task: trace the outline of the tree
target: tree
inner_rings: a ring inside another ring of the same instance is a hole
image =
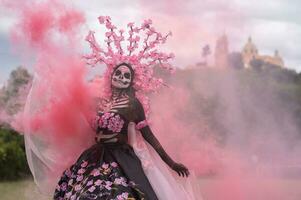
[[[207,66],[207,57],[211,54],[211,50],[209,45],[208,44],[206,45],[202,48],[202,56],[204,59],[204,65]]]
[[[26,90],[30,86],[32,79],[32,75],[28,72],[26,68],[20,66],[16,69],[12,71],[6,85],[0,91],[0,111],[4,111],[10,115],[12,115],[18,112],[25,102],[22,95],[23,95],[24,90]]]

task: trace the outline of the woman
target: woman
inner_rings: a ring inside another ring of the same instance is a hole
[[[133,87],[133,83],[135,72],[129,63],[121,63],[116,66],[113,71],[111,77],[111,85],[112,93],[110,101],[102,103],[92,126],[96,130],[95,144],[81,154],[77,161],[67,170],[63,174],[55,191],[54,199],[145,199],[154,200],[159,199],[150,182],[145,174],[140,160],[135,153],[133,147],[129,144],[128,131],[129,123],[134,122],[136,125],[136,129],[140,130],[143,137],[156,151],[167,165],[181,176],[188,176],[190,171],[182,164],[177,163],[172,160],[164,150],[152,132],[146,121],[144,110],[142,105],[135,95],[135,91]]]

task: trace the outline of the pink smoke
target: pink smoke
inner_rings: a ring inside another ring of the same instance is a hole
[[[260,88],[248,89],[242,85],[240,72],[230,70],[222,71],[211,69],[202,69],[195,67],[194,69],[178,70],[174,77],[170,77],[170,84],[173,88],[164,90],[158,95],[152,97],[153,109],[151,117],[153,130],[168,151],[177,162],[183,162],[192,171],[203,177],[202,189],[205,199],[215,200],[224,199],[246,200],[251,199],[262,200],[270,198],[275,199],[289,199],[296,200],[299,193],[296,189],[299,179],[290,179],[287,175],[295,172],[289,166],[300,166],[300,140],[299,132],[296,128],[296,124],[289,114],[288,110],[284,109],[284,103],[277,99],[275,91],[264,87],[264,82]],[[222,129],[227,130],[222,141],[216,134],[220,131],[214,126],[223,125]],[[212,127],[208,122],[212,121],[212,112],[217,120]],[[281,122],[277,122],[276,116],[280,116]],[[245,116],[256,118],[252,120]],[[215,101],[219,102],[211,107]],[[291,188],[286,185],[290,184]]]
[[[253,130],[248,130],[240,120],[239,96],[235,93],[237,82],[232,82],[233,76],[225,80],[217,76],[204,78],[201,71],[196,71],[197,76],[186,79],[181,77],[176,81],[172,81],[173,89],[164,90],[157,96],[152,98],[151,126],[155,133],[174,159],[187,165],[199,175],[218,174],[219,181],[209,184],[202,184],[205,199],[215,200],[222,199],[230,200],[251,199],[286,199],[289,190],[278,185],[278,181],[271,181],[255,176],[256,167],[249,163],[250,153],[254,150],[263,151],[267,150],[258,138],[260,132],[277,132],[276,128],[270,127],[268,122],[264,128],[258,126]],[[45,138],[61,153],[60,160],[68,160],[66,166],[71,164],[80,152],[91,143],[93,132],[86,126],[82,124],[82,117],[89,118],[93,109],[94,90],[99,88],[101,83],[94,82],[91,87],[86,80],[87,69],[79,55],[81,51],[79,30],[85,21],[83,14],[57,1],[38,2],[34,1],[21,2],[6,2],[19,16],[19,20],[12,32],[12,40],[15,47],[34,53],[36,58],[34,69],[37,83],[35,92],[31,94],[39,110],[32,115],[20,114],[14,124],[21,131],[26,130],[26,124],[31,124],[27,129],[38,135],[43,132]],[[236,19],[242,17],[239,12],[231,13],[232,9],[224,1],[220,7],[217,1],[203,1],[195,4],[194,3],[179,1],[166,1],[162,4],[154,1],[143,1],[142,6],[146,14],[153,18],[156,25],[158,20],[163,22],[160,28],[164,31],[172,30],[174,34],[174,41],[169,48],[175,49],[180,59],[193,62],[198,61],[199,51],[199,42],[206,41],[214,41],[217,34],[221,33],[225,27],[232,26],[239,27],[242,23]],[[218,138],[214,138],[214,132],[206,122],[206,116],[187,113],[187,110],[196,110],[201,108],[191,108],[191,92],[200,91],[205,98],[213,96],[213,90],[218,90],[220,97],[230,110],[219,112],[219,119],[232,128],[234,133],[230,137],[230,142],[222,149],[218,144]],[[198,5],[201,10],[193,9],[193,11],[202,13],[203,7],[217,6],[221,11],[218,16],[211,12],[198,18],[193,18],[185,14]],[[257,137],[250,138],[250,147],[244,149],[239,136],[249,131],[256,133]],[[271,148],[272,152],[285,155],[286,151],[282,151],[283,144],[278,138],[273,141],[273,135],[268,137],[275,148]],[[264,121],[270,117],[263,112],[259,112],[258,116]],[[182,87],[181,84],[186,81],[191,81],[191,87]],[[254,101],[250,100],[250,110],[258,111],[251,106]],[[67,155],[73,155],[72,159],[64,157]],[[294,155],[299,155],[297,150]],[[275,149],[281,149],[278,153]]]
[[[45,139],[60,153],[60,157],[66,160],[66,155],[74,155],[73,159],[69,158],[68,162],[74,162],[74,158],[92,141],[92,131],[89,127],[82,124],[83,118],[90,117],[91,109],[93,112],[93,100],[91,88],[86,79],[87,68],[80,56],[81,48],[79,44],[82,37],[78,34],[81,27],[85,21],[85,18],[81,12],[70,7],[58,1],[46,1],[40,2],[28,0],[21,3],[13,2],[5,2],[5,4],[17,14],[19,19],[14,27],[11,31],[11,38],[15,49],[22,49],[21,55],[27,55],[31,52],[35,57],[33,89],[31,92],[31,100],[26,103],[36,110],[18,114],[16,120],[13,124],[14,127],[25,134],[44,134],[39,136]],[[72,163],[66,163],[67,166]]]

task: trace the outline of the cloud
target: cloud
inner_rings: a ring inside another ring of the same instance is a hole
[[[84,35],[90,30],[96,30],[101,41],[102,31],[99,27],[97,19],[98,15],[110,15],[115,23],[119,26],[126,26],[126,23],[130,21],[140,22],[144,19],[148,18],[152,18],[156,27],[163,32],[173,31],[173,36],[167,44],[167,48],[177,53],[175,62],[179,66],[185,66],[189,64],[193,64],[201,59],[201,50],[202,46],[208,43],[214,48],[216,38],[225,32],[229,36],[231,50],[240,51],[245,43],[250,34],[262,53],[273,54],[274,49],[278,49],[288,67],[301,71],[301,47],[295,44],[300,44],[301,22],[301,11],[300,13],[301,2],[297,0],[288,1],[280,0],[266,0],[261,3],[244,0],[204,0],[200,1],[194,0],[185,1],[179,0],[167,0],[163,1],[155,0],[151,1],[143,0],[92,0],[88,2],[89,3],[79,0],[72,1],[73,6],[82,10],[85,14],[87,22],[82,31]],[[0,33],[3,39],[7,40],[1,44],[0,66],[16,65],[15,56],[8,52],[8,39],[9,30],[14,23],[15,19],[9,10],[0,7]],[[6,73],[1,68],[1,74]],[[84,51],[89,50],[86,45]],[[11,54],[7,57],[5,54]]]
[[[301,71],[301,46],[295,44],[300,44],[301,40],[300,36],[301,34],[301,2],[297,0],[288,1],[280,0],[266,0],[261,4],[256,3],[244,0],[240,0],[236,3],[245,14],[247,20],[243,32],[245,39],[251,35],[261,53],[272,55],[276,49],[279,51],[283,58],[287,67]]]

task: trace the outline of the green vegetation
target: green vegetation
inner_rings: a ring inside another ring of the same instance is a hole
[[[0,128],[0,180],[12,180],[17,179],[29,174],[29,170],[27,164],[24,148],[24,143],[23,136],[19,135],[17,132],[3,128]]]
[[[21,67],[16,68],[18,69],[12,71],[10,75],[9,79],[7,83],[4,87],[0,89],[0,180],[13,180],[18,179],[25,176],[29,174],[29,171],[26,159],[23,136],[18,133],[10,128],[8,122],[12,116],[22,109],[24,104],[24,97],[26,94],[26,88],[30,86],[30,84],[32,77],[25,68]]]

